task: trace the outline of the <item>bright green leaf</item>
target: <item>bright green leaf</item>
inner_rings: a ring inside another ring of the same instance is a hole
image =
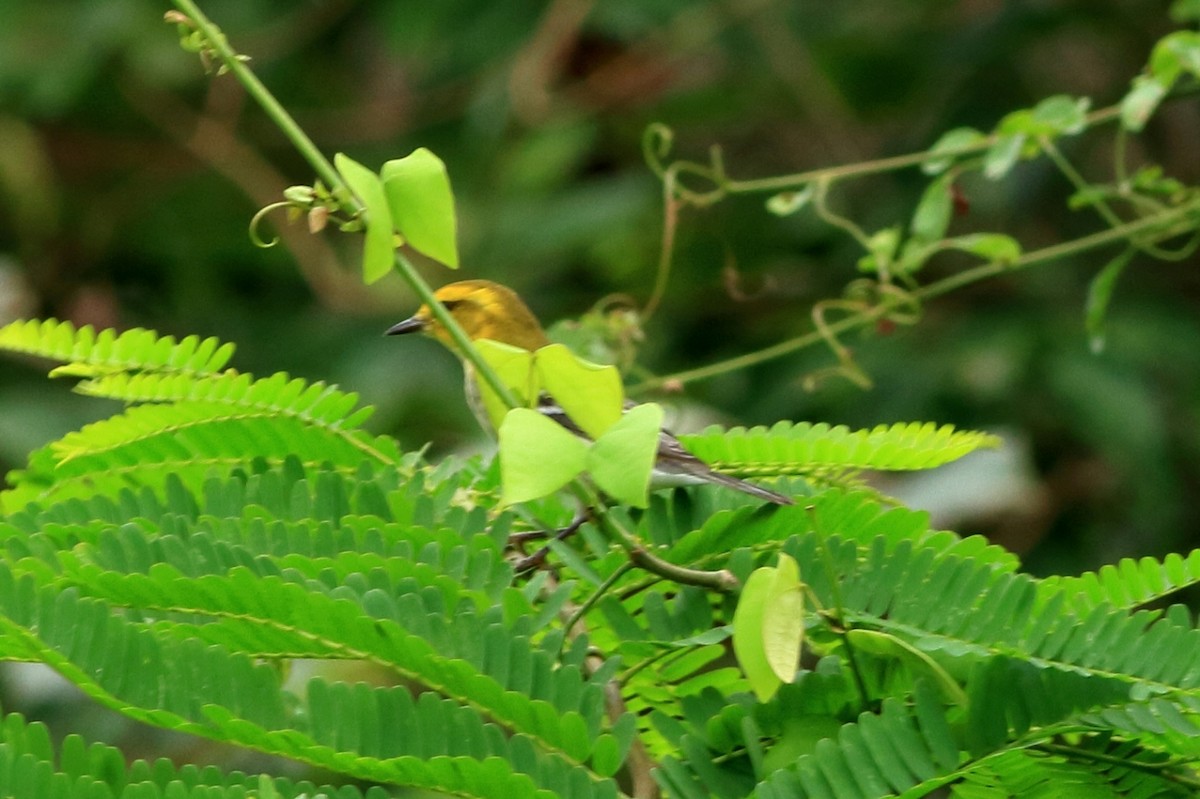
[[[560,343],[541,347],[534,355],[540,385],[564,411],[570,419],[591,438],[597,439],[621,418],[624,398],[620,372],[612,365],[597,365],[581,359]]]
[[[1032,110],[1031,120],[1033,128],[1030,135],[1067,135],[1079,133],[1087,126],[1087,112],[1090,106],[1090,99],[1086,97],[1075,98],[1068,95],[1057,95],[1042,100]]]
[[[517,408],[508,412],[499,428],[498,434],[503,504],[511,504],[544,497],[560,489],[583,471],[589,446],[576,435],[545,415],[529,408]]]
[[[533,365],[533,354],[521,348],[491,340],[484,339],[474,342],[476,348],[502,381],[514,394],[518,402],[527,407],[532,407],[541,390]],[[491,388],[487,383],[475,375],[484,407],[494,429],[498,429],[510,409]]]
[[[985,135],[976,129],[965,127],[961,127],[949,131],[942,135],[928,151],[931,157],[922,164],[922,170],[927,174],[934,175],[943,172],[951,166],[959,156],[954,154],[958,151],[976,147],[986,139]]]
[[[763,644],[763,620],[777,570],[772,567],[761,567],[753,572],[747,580],[739,597],[733,620],[733,647],[735,656],[753,691],[760,701],[768,701],[783,683],[772,669]]]
[[[657,453],[663,416],[662,408],[653,402],[633,407],[594,442],[586,457],[587,470],[598,487],[620,503],[645,508],[648,504],[648,488]]]
[[[915,274],[931,256],[943,248],[936,245],[910,237],[902,247],[893,270],[898,274]]]
[[[767,662],[774,675],[785,683],[791,683],[795,679],[804,633],[803,592],[798,563],[790,556],[781,553],[767,599],[762,622],[762,639]]]
[[[1135,78],[1130,90],[1120,102],[1122,127],[1132,132],[1140,132],[1168,92],[1168,87],[1152,76],[1142,75]]]
[[[987,151],[984,158],[984,175],[991,179],[998,179],[1009,172],[1020,156],[1022,148],[1026,140],[1026,135],[1022,133],[1011,133],[1011,134],[999,136]]]
[[[365,233],[363,263],[364,282],[370,285],[392,271],[394,260],[394,239],[388,199],[379,176],[364,166],[339,152],[334,158],[335,166],[347,185],[362,204],[365,214]]]
[[[981,233],[962,236],[946,240],[945,245],[948,249],[955,249],[970,253],[989,261],[1012,262],[1019,258],[1021,254],[1020,244],[1013,238],[1004,234],[986,233]]]
[[[952,174],[945,174],[931,182],[925,190],[913,216],[910,226],[910,231],[913,238],[923,242],[937,241],[943,237],[949,225],[953,209],[953,201],[951,190],[953,179]]]
[[[1091,282],[1088,292],[1085,316],[1085,326],[1092,351],[1097,354],[1103,350],[1105,345],[1105,333],[1104,328],[1107,311],[1117,281],[1137,250],[1130,247],[1116,256],[1105,265]]]
[[[1186,72],[1200,78],[1200,32],[1192,31],[1176,31],[1160,40],[1153,50],[1150,61],[1150,71],[1155,78],[1168,87],[1172,86],[1182,72]]]
[[[392,224],[414,249],[454,269],[459,265],[456,237],[456,222],[453,193],[444,163],[427,148],[419,148],[407,157],[386,162],[381,172]]]
[[[899,245],[901,236],[901,231],[899,227],[894,226],[877,231],[871,236],[867,243],[869,254],[860,259],[857,265],[860,271],[885,273],[889,271]]]
[[[102,364],[93,364],[74,362],[54,367],[47,375],[52,378],[66,377],[83,378],[94,378],[112,374],[118,374],[125,371],[119,368]]]

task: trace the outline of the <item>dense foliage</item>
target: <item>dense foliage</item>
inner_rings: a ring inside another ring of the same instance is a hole
[[[430,455],[399,438],[370,430],[357,394],[283,373],[303,346],[277,352],[268,377],[254,378],[217,339],[46,321],[0,327],[0,349],[55,362],[79,393],[121,402],[124,409],[34,447],[0,494],[0,658],[48,665],[97,705],[161,730],[233,747],[208,756],[136,761],[137,749],[63,737],[7,708],[0,734],[0,792],[22,797],[386,797],[418,790],[481,797],[834,797],[1189,796],[1200,788],[1200,650],[1194,614],[1175,599],[1200,579],[1198,552],[1121,560],[1079,576],[1035,576],[1004,546],[948,531],[863,482],[863,472],[927,470],[1000,440],[934,423],[877,424],[895,416],[877,408],[868,430],[792,421],[683,436],[684,443],[721,470],[778,483],[798,504],[774,507],[710,485],[653,494],[646,508],[576,491],[594,505],[576,540],[552,543],[547,569],[516,572],[529,545],[577,515],[569,494],[550,492],[513,505],[503,439],[500,459]],[[1092,421],[1110,404],[1123,418],[1105,447],[1130,444],[1151,481],[1167,424],[1109,370],[1121,345],[1122,276],[1148,262],[1192,259],[1200,239],[1200,190],[1142,150],[1174,107],[1189,106],[1200,75],[1200,34],[1156,31],[1104,107],[1084,93],[1042,92],[985,120],[959,119],[913,144],[914,154],[758,179],[733,178],[732,169],[765,164],[741,142],[703,152],[678,93],[653,110],[672,127],[632,114],[646,166],[635,180],[583,158],[610,117],[578,112],[633,80],[635,98],[680,75],[639,48],[581,66],[571,113],[556,112],[546,72],[563,40],[581,49],[631,34],[657,13],[616,4],[585,19],[568,3],[454,17],[453,3],[392,37],[415,53],[445,51],[429,68],[453,87],[454,69],[537,30],[513,63],[507,113],[538,130],[498,153],[494,87],[472,95],[475,152],[442,160],[423,148],[376,171],[346,156],[322,157],[189,1],[167,18],[212,73],[231,73],[304,156],[318,180],[283,191],[284,203],[320,237],[279,225],[307,280],[334,309],[368,296],[307,250],[335,229],[363,235],[362,276],[371,283],[396,268],[423,301],[432,295],[408,259],[496,270],[494,239],[515,225],[555,245],[521,255],[552,260],[585,240],[589,255],[571,267],[595,285],[638,286],[649,299],[612,298],[555,335],[626,372],[636,394],[708,380],[749,418],[800,416],[777,410],[796,393],[796,372],[776,368],[783,356],[813,348],[804,381],[829,400],[846,397],[831,385],[887,385],[900,351],[885,336],[852,348],[851,333],[947,330],[927,309],[987,284],[1035,285],[1062,262],[1097,259],[1086,297],[1074,298],[1072,340],[1102,355],[1046,362],[1045,383]],[[666,33],[695,35],[733,54],[747,32],[794,89],[809,68],[787,44],[789,14],[767,4],[714,28],[713,6],[664,17]],[[603,174],[566,190],[565,231],[482,201],[478,179],[455,176],[483,163],[536,196],[575,169]],[[1004,224],[1003,209],[1038,168],[1061,175],[1066,202],[1100,224],[1053,235]],[[696,333],[706,320],[704,233],[687,231],[694,214],[720,220],[727,296],[761,311],[739,317],[736,352]],[[858,278],[807,302],[799,324],[780,242],[803,243],[855,268]],[[276,199],[237,167],[236,140],[219,126],[188,140],[196,153],[268,203]],[[78,285],[14,294],[92,315],[106,303]],[[870,208],[860,182],[904,171],[921,177]],[[143,82],[122,87],[147,118],[179,133],[178,120],[146,101],[160,91]],[[35,117],[72,94],[44,81],[23,99]],[[663,357],[657,374],[641,366],[675,335],[703,365]],[[694,308],[640,352],[645,328],[673,305]],[[832,27],[816,26],[812,54],[845,54]],[[997,408],[1008,395],[994,387],[1014,366],[979,364]],[[389,388],[436,374],[410,356]],[[723,92],[724,109],[771,104],[765,95]],[[977,343],[1008,329],[967,313]],[[197,308],[223,305],[219,280],[206,279]],[[1170,310],[1149,327],[1143,345],[1175,329]],[[934,18],[930,9],[897,16],[894,29]],[[525,272],[513,280],[554,292],[554,283]],[[31,264],[45,256],[35,236],[21,241]],[[1172,5],[1179,22],[1200,18],[1187,0]],[[156,217],[150,243],[181,228]],[[48,235],[31,209],[18,231]],[[913,339],[901,369],[924,370]],[[630,252],[655,265],[631,278]],[[1176,532],[1153,538],[1189,550]],[[753,378],[744,401],[727,392]],[[263,255],[249,274],[280,264]],[[482,375],[491,362],[467,348]],[[287,759],[238,761],[247,752]],[[186,312],[168,327],[190,331]],[[453,39],[434,33],[458,22]]]

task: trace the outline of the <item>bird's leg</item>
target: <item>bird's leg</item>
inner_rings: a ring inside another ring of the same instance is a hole
[[[514,567],[517,574],[521,574],[541,567],[545,562],[552,545],[548,543],[531,555],[526,556],[516,562]],[[589,508],[583,507],[578,511],[570,524],[556,532],[550,542],[562,541],[570,537],[586,522],[590,520],[592,515]],[[536,538],[541,538],[549,535],[545,530],[528,533],[519,533],[509,537],[510,544],[516,536],[521,536],[519,543]]]

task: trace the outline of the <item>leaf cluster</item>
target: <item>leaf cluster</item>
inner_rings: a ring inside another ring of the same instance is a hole
[[[688,445],[751,474],[788,474],[805,505],[763,508],[741,495],[711,487],[656,494],[645,511],[613,509],[658,558],[691,568],[725,568],[748,587],[740,600],[632,568],[628,553],[588,525],[579,548],[556,545],[571,578],[514,579],[509,536],[566,521],[571,509],[554,500],[502,511],[498,473],[476,460],[429,464],[364,431],[352,394],[279,376],[257,379],[226,368],[230,347],[133,331],[121,337],[46,321],[0,329],[0,344],[14,351],[67,361],[58,374],[83,375],[80,391],[130,402],[128,409],[32,454],[30,468],[10,476],[0,527],[0,657],[49,664],[93,700],[138,721],[300,761],[327,774],[379,788],[331,787],[121,760],[112,748],[71,737],[56,751],[45,743],[45,728],[9,714],[0,753],[0,782],[26,796],[304,796],[373,797],[392,785],[483,797],[621,797],[648,774],[671,796],[879,796],[951,786],[964,796],[1019,795],[1024,786],[1078,784],[1101,795],[1183,795],[1194,779],[1188,762],[1200,752],[1195,621],[1185,611],[1140,609],[1200,580],[1200,556],[1131,563],[1082,578],[1034,580],[1000,547],[931,529],[924,514],[888,506],[848,480],[860,468],[928,468],[991,440],[925,424],[862,431],[799,425],[693,436]],[[335,669],[296,684],[287,664],[300,659],[369,664],[373,679],[348,681]],[[731,657],[749,642],[782,685],[754,697],[755,671]],[[778,561],[790,565],[778,579],[762,569]]]

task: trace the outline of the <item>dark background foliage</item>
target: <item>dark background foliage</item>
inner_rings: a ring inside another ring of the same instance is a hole
[[[639,0],[478,3],[254,2],[211,0],[203,7],[325,152],[343,151],[372,166],[425,145],[445,159],[457,192],[464,276],[493,278],[517,287],[544,320],[579,315],[606,294],[649,297],[662,240],[661,188],[642,160],[641,136],[650,122],[672,126],[678,155],[700,160],[718,143],[735,178],[773,175],[921,150],[955,125],[991,128],[1002,115],[1056,93],[1087,94],[1101,107],[1119,99],[1156,40],[1173,27],[1162,1],[785,3],[766,0],[688,3]],[[208,78],[160,18],[166,5],[140,0],[71,3],[10,0],[0,7],[0,307],[3,316],[52,315],[82,323],[218,336],[239,343],[238,368],[265,374],[276,370],[339,383],[380,408],[373,424],[414,447],[432,439],[436,452],[480,442],[460,397],[458,366],[431,343],[382,339],[379,332],[415,307],[399,277],[365,289],[356,272],[357,240],[288,226],[275,250],[255,249],[246,234],[248,218],[288,185],[312,181],[308,168],[230,77]],[[947,484],[933,478],[886,488],[943,513],[946,525],[989,533],[1027,558],[1034,573],[1075,572],[1127,555],[1158,554],[1195,546],[1193,497],[1200,493],[1200,372],[1197,262],[1136,262],[1119,284],[1103,353],[1090,353],[1081,318],[1088,282],[1112,254],[1100,252],[1018,273],[934,301],[918,325],[849,340],[875,389],[832,380],[807,393],[801,377],[833,362],[820,348],[689,386],[690,419],[763,424],[782,418],[864,425],[928,419],[1005,432],[1011,445]],[[854,242],[805,215],[775,218],[751,195],[683,216],[670,291],[648,328],[641,363],[659,375],[748,351],[809,330],[811,306],[856,278]],[[1030,249],[1096,230],[1094,217],[1065,208],[1069,187],[1049,163],[1024,164],[1002,182],[966,181],[970,211],[956,227],[1012,233]],[[0,363],[0,461],[18,467],[29,449],[110,410],[46,382],[37,368]],[[1132,160],[1157,162],[1185,182],[1200,180],[1200,110],[1186,99],[1167,106],[1133,146]],[[832,205],[870,231],[906,220],[924,184],[912,169],[838,188]],[[1063,142],[1069,156],[1093,177],[1106,179],[1111,165],[1111,129]],[[425,273],[436,284],[452,277],[431,263]],[[949,259],[929,267],[933,276],[958,266]]]

